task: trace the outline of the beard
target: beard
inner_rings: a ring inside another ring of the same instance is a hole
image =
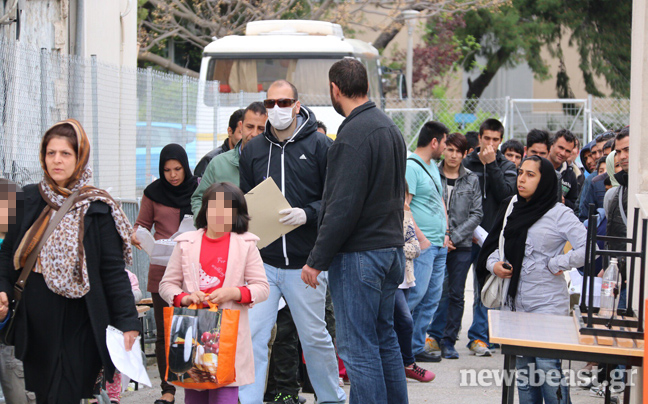
[[[332,104],[333,107],[336,112],[344,117],[346,117],[346,115],[345,115],[341,105],[342,104],[337,101],[336,101],[332,93],[330,93],[331,100]]]

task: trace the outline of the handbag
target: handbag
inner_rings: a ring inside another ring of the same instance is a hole
[[[15,330],[14,323],[22,296],[27,280],[35,265],[39,254],[44,244],[65,215],[71,208],[79,193],[79,189],[70,195],[62,206],[58,210],[49,224],[39,242],[29,255],[17,281],[14,286],[14,298],[11,303],[10,312],[10,317],[9,321],[0,332],[0,342],[9,346],[13,346],[15,342]]]
[[[210,307],[202,310],[198,305],[193,304],[188,307],[164,307],[164,323],[166,360],[167,366],[165,380],[177,386],[193,389],[215,389],[226,386],[236,381],[235,364],[240,310],[219,309],[216,304],[208,302]]]
[[[501,278],[493,274],[489,274],[487,277],[481,292],[481,301],[484,306],[488,308],[499,308],[504,304],[510,283],[510,279]],[[517,194],[511,200],[508,206],[505,214],[501,231],[499,237],[499,252],[501,260],[506,262],[504,254],[504,246],[505,242],[503,234],[507,223],[507,219],[513,209],[513,205],[517,200]]]

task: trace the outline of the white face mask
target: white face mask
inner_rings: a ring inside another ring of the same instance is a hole
[[[276,104],[275,107],[268,110],[268,119],[270,123],[275,129],[280,130],[284,130],[290,126],[294,118],[292,112],[294,107],[289,107],[281,108]]]

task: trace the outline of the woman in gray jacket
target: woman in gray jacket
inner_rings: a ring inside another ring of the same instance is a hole
[[[563,272],[583,265],[585,254],[586,230],[571,210],[556,199],[558,183],[552,164],[544,158],[532,156],[524,160],[518,172],[517,194],[502,204],[494,226],[484,244],[477,263],[477,271],[481,286],[488,272],[505,279],[510,279],[509,289],[505,291],[502,309],[507,310],[564,315],[569,315],[569,296]],[[521,403],[569,403],[569,388],[561,385],[562,373],[560,360],[534,357],[517,357],[518,390]],[[534,371],[544,373],[542,385],[533,385]],[[574,249],[563,255],[563,249],[568,240]],[[498,248],[500,236],[504,239],[504,252]],[[506,215],[507,221],[503,230],[503,220]]]

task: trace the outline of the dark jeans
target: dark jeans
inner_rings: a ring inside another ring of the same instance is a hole
[[[266,394],[274,395],[278,393],[297,395],[299,391],[299,385],[297,377],[300,356],[298,352],[298,346],[299,342],[297,330],[292,317],[289,307],[285,306],[282,310],[278,311],[277,318],[277,328],[275,340],[272,349],[269,367]]]
[[[448,304],[447,317],[445,327],[443,334],[443,343],[454,346],[456,340],[461,327],[464,308],[464,293],[467,276],[471,263],[471,251],[462,251],[456,250],[448,254],[447,261],[448,291]]]
[[[409,366],[415,362],[415,358],[412,352],[412,344],[413,320],[408,305],[408,301],[409,289],[398,289],[395,294],[394,322],[394,326],[398,339],[404,366]]]
[[[395,293],[404,276],[405,257],[402,248],[385,248],[368,251],[336,254],[329,268],[329,280],[335,313],[339,354],[345,365],[351,384],[349,404],[408,404],[407,384],[393,319]]]
[[[156,326],[156,334],[155,351],[161,382],[162,395],[168,393],[175,395],[176,390],[175,386],[165,381],[166,369],[166,354],[165,352],[163,308],[169,306],[166,301],[164,301],[158,293],[151,293],[153,303],[154,315]]]

